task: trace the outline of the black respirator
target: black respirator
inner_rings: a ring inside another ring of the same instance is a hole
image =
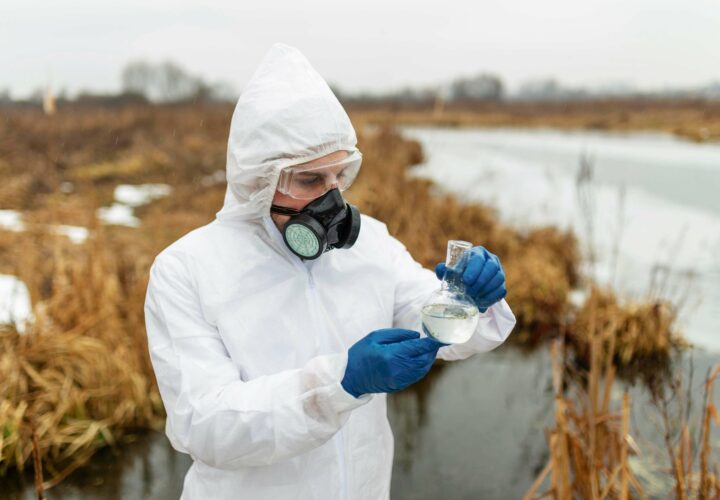
[[[351,248],[357,239],[360,231],[361,220],[358,208],[344,201],[339,189],[334,188],[310,203],[301,210],[271,205],[271,212],[276,214],[292,216],[285,225],[283,231],[283,239],[290,250],[298,256],[304,259],[316,259],[324,252],[336,248]]]

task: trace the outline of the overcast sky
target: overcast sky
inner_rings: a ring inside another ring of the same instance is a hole
[[[120,70],[127,61],[138,59],[153,61],[170,59],[209,80],[230,81],[239,91],[271,43],[279,41],[298,47],[328,81],[347,91],[395,89],[405,85],[440,84],[457,76],[487,71],[500,75],[511,88],[529,79],[552,76],[569,85],[595,85],[625,83],[647,89],[701,85],[720,78],[720,0],[498,0],[470,1],[370,0],[276,1],[219,0],[213,1],[172,0],[70,1],[2,0],[0,7],[0,89],[9,88],[15,97],[25,96],[34,89],[51,83],[54,89],[118,90]]]

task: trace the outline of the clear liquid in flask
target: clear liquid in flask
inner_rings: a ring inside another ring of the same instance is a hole
[[[479,319],[479,313],[477,307],[458,304],[430,304],[423,307],[422,312],[422,326],[425,333],[439,341],[447,344],[462,343],[470,339],[476,329]]]

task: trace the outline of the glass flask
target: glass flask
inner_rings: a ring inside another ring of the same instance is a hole
[[[447,248],[446,271],[441,284],[440,290],[435,292],[426,302],[422,309],[422,327],[425,334],[441,342],[448,344],[463,343],[470,339],[476,329],[479,319],[479,310],[473,301],[466,293],[462,277],[472,244],[466,241],[450,240]]]

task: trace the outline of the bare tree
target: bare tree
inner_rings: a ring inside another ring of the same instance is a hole
[[[122,86],[125,93],[142,95],[151,101],[160,102],[176,102],[192,100],[225,100],[230,98],[235,92],[225,83],[209,84],[200,77],[189,72],[174,62],[170,61],[154,64],[143,61],[134,61],[125,66],[121,75]]]
[[[451,83],[449,91],[449,96],[451,100],[460,101],[476,100],[497,101],[502,99],[504,95],[504,86],[502,80],[493,74],[481,73],[473,77],[456,79]]]

